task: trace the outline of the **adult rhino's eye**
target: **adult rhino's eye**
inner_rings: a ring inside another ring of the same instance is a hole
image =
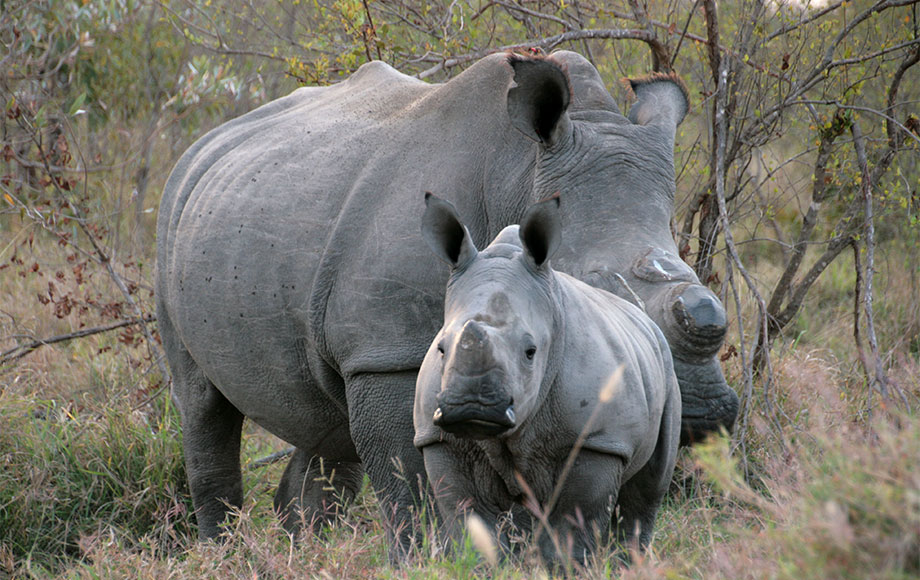
[[[443,356],[445,353],[442,343],[437,345],[437,350],[440,355]]]
[[[525,355],[528,360],[533,360],[537,350],[535,346],[530,346],[532,347],[527,348],[525,352]]]

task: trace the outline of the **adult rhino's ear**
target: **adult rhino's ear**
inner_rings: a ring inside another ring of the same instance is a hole
[[[559,209],[560,201],[558,193],[531,206],[525,213],[520,225],[519,235],[526,254],[531,258],[537,267],[542,267],[556,251],[560,245],[562,227]]]
[[[423,216],[421,229],[423,237],[434,253],[440,258],[455,268],[465,265],[479,253],[470,237],[468,230],[461,222],[454,206],[449,202],[427,192],[425,196],[426,209]]]
[[[509,90],[507,98],[507,108],[512,124],[526,136],[547,146],[551,145],[567,130],[569,125],[566,113],[571,98],[570,85],[566,74],[561,67],[550,59],[510,55],[509,63],[514,70],[514,83]]]
[[[689,104],[688,89],[680,77],[674,73],[652,73],[643,77],[632,79],[622,79],[621,82],[627,90],[637,100],[630,109],[628,117],[632,123],[641,125],[660,124],[676,129],[689,111]]]

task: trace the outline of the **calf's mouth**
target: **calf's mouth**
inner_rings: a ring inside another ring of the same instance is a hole
[[[483,439],[497,436],[508,431],[516,426],[516,419],[512,400],[505,403],[493,405],[483,405],[477,402],[471,402],[456,404],[442,403],[433,413],[433,423],[440,428],[447,432],[463,438],[478,439]]]

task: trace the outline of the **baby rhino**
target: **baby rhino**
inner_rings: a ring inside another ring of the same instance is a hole
[[[562,240],[558,196],[531,206],[519,226],[507,226],[488,247],[479,253],[451,203],[427,194],[422,233],[432,250],[452,267],[446,291],[444,324],[427,353],[418,375],[414,413],[415,445],[421,450],[439,509],[453,538],[460,532],[459,516],[474,511],[493,531],[508,514],[517,527],[536,532],[544,559],[558,562],[560,549],[582,562],[614,528],[621,543],[637,539],[642,548],[649,542],[658,507],[672,477],[679,440],[681,400],[668,345],[659,328],[639,308],[612,294],[590,286],[551,268],[548,262]],[[523,506],[532,497],[548,515],[549,533],[536,529],[537,519]],[[584,438],[567,475],[562,472],[581,433]],[[608,382],[622,364],[622,380]]]

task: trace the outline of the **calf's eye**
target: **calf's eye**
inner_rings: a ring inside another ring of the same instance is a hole
[[[525,355],[528,360],[532,360],[534,358],[536,351],[536,347],[532,346],[525,351]]]

